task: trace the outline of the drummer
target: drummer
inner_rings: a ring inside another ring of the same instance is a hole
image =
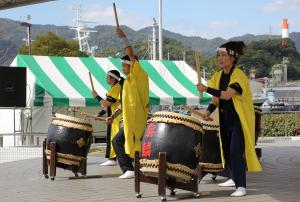
[[[104,115],[107,114],[107,116],[111,116],[112,112],[113,112],[119,107],[120,103],[120,99],[119,97],[121,89],[121,85],[119,81],[121,81],[124,79],[120,76],[120,72],[116,70],[111,70],[107,73],[106,80],[106,81],[111,87],[107,94],[106,98],[104,99],[98,95],[96,91],[92,91],[92,93],[95,99],[96,99],[100,102],[104,109],[101,111],[96,115],[95,114],[95,119]],[[112,140],[115,136],[116,134],[119,130],[119,124],[121,119],[121,115],[118,115],[111,124],[107,125],[106,146],[106,151],[105,158],[107,158],[107,161],[103,162],[100,166],[113,166],[117,165],[115,152],[112,146]]]
[[[245,44],[240,41],[230,41],[220,46],[217,50],[217,59],[221,70],[215,73],[208,83],[208,87],[201,83],[197,85],[199,92],[207,92],[213,96],[212,101],[209,105],[206,112],[206,120],[210,116],[215,109],[219,107],[220,130],[223,153],[225,160],[225,165],[229,172],[230,179],[224,183],[218,185],[224,187],[232,186],[236,186],[236,191],[231,194],[231,196],[246,196],[246,168],[248,171],[257,172],[262,170],[262,169],[255,152],[255,142],[254,138],[255,130],[255,117],[249,80],[243,71],[239,69],[236,65],[240,55],[244,54]]]
[[[141,151],[141,141],[146,125],[148,114],[149,90],[148,75],[141,67],[137,58],[134,53],[133,49],[128,40],[125,34],[121,28],[117,27],[116,31],[119,37],[122,38],[125,44],[125,49],[126,55],[120,59],[122,59],[122,67],[126,77],[121,95],[122,104],[120,109],[115,112],[106,122],[109,123],[120,113],[122,113],[124,127],[121,128],[114,138],[112,144],[117,155],[117,159],[120,167],[123,173],[119,178],[123,179],[134,178],[134,168],[130,159],[134,157],[134,151]]]

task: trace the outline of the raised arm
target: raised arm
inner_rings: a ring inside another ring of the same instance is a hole
[[[132,62],[134,62],[135,58],[134,50],[133,49],[127,38],[127,37],[123,31],[120,27],[117,27],[116,30],[116,32],[119,37],[120,38],[122,39],[125,45],[125,51],[127,55],[128,55]]]

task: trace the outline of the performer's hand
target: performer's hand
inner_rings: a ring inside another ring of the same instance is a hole
[[[206,86],[201,83],[199,83],[198,85],[197,83],[197,88],[199,92],[206,92],[207,88],[207,86]]]
[[[108,117],[105,122],[107,125],[112,124],[113,120],[113,118],[112,117]]]
[[[203,119],[206,121],[213,121],[213,119],[209,116],[211,115],[209,111],[206,111],[204,114]]]
[[[125,33],[123,31],[120,27],[117,27],[116,30],[117,35],[121,38],[126,37]]]
[[[92,94],[94,98],[98,95],[96,91],[94,90],[92,90]]]

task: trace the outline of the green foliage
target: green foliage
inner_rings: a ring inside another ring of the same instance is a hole
[[[238,64],[245,72],[248,75],[251,67],[256,67],[258,71],[257,72],[257,77],[269,77],[270,72],[273,65],[281,62],[283,56],[288,57],[290,61],[288,65],[288,79],[291,80],[300,78],[300,54],[296,50],[295,45],[291,40],[288,46],[286,47],[281,46],[281,40],[268,40],[266,41],[256,41],[249,44],[245,55],[240,58]],[[164,57],[165,59],[169,58],[171,60],[183,60],[183,55],[185,51],[185,60],[191,67],[195,69],[195,65],[194,50],[180,42],[172,38],[164,37],[164,41],[163,45],[164,49]],[[215,56],[201,55],[201,62],[202,66],[206,67],[206,74],[207,78],[210,78],[214,72],[215,72],[219,69],[216,58]],[[135,43],[134,46],[136,54],[138,55],[140,59],[149,59],[147,53],[147,42],[142,42],[140,43]],[[119,53],[123,54],[123,50],[120,48],[110,48],[103,51],[98,51],[96,56],[107,57],[115,57]]]
[[[31,54],[34,55],[38,55],[59,56],[81,57],[86,56],[84,53],[79,51],[79,47],[77,42],[72,40],[70,41],[66,41],[63,37],[55,35],[54,33],[50,32],[49,31],[46,35],[38,36],[37,36],[35,41],[33,41]],[[28,46],[24,45],[23,45],[19,48],[18,53],[21,54],[28,54]]]
[[[290,62],[288,65],[288,80],[295,80],[300,78],[300,55],[297,51],[294,42],[290,40],[287,46],[281,46],[281,39],[276,39],[272,40],[266,40],[251,42],[247,47],[245,54],[239,60],[239,64],[245,66],[246,70],[248,70],[252,67],[257,67],[257,77],[266,77],[270,76],[271,69],[274,64],[282,63],[282,57],[288,57]]]
[[[106,49],[102,51],[96,51],[95,56],[96,57],[116,57],[117,53],[121,51],[122,50],[118,50],[115,48],[108,48],[110,49]]]
[[[288,47],[281,47],[281,40],[279,35],[267,36],[269,35],[255,35],[247,34],[242,36],[234,37],[229,40],[242,40],[248,45],[248,49],[245,55],[241,57],[238,65],[243,67],[246,73],[254,66],[258,68],[257,77],[263,77],[268,76],[273,65],[281,62],[283,56],[288,56],[290,60],[290,64],[288,64],[288,80],[300,79],[300,57],[297,48],[300,53],[300,33],[295,32],[290,34],[291,40]],[[169,58],[173,60],[183,60],[183,50],[186,55],[186,61],[191,67],[195,67],[194,50],[199,50],[201,54],[201,64],[207,68],[207,78],[218,69],[215,55],[216,51],[216,47],[228,41],[222,38],[205,39],[197,36],[184,36],[178,33],[163,30],[164,42],[164,58],[167,59],[169,54]],[[75,32],[66,26],[44,25],[32,25],[32,38],[36,41],[40,35],[47,35],[49,31],[60,37],[55,39],[52,46],[46,39],[43,48],[39,48],[40,54],[74,56],[84,56],[84,54],[76,51],[76,45],[74,42],[67,47],[66,43],[61,41],[63,36],[67,41],[75,37]],[[95,56],[108,57],[114,57],[122,55],[124,51],[122,41],[116,35],[114,26],[105,25],[95,26],[96,33],[92,33],[89,41],[91,45],[97,45],[99,49]],[[1,40],[6,41],[12,41],[15,48],[11,48],[7,54],[7,58],[12,58],[16,53],[16,48],[19,47],[19,53],[28,53],[26,46],[20,44],[24,44],[23,38],[26,38],[26,29],[20,26],[19,22],[7,19],[0,19],[0,30],[3,34]],[[140,59],[148,59],[147,47],[147,40],[152,31],[151,27],[147,27],[137,31],[123,25],[122,28],[127,35],[129,40],[134,46],[136,53]],[[0,43],[0,50],[6,49],[6,43]],[[62,46],[60,52],[56,49],[60,46],[56,42],[61,43]]]
[[[195,69],[195,65],[194,50],[193,50],[189,47],[184,45],[180,42],[174,39],[166,37],[164,37],[163,45],[164,49],[164,56],[162,56],[166,59],[168,58],[171,60],[183,60],[183,55],[185,52],[185,57],[186,61],[191,67]],[[203,55],[202,57],[201,55],[202,66],[205,66],[207,69],[207,73],[208,77],[218,69],[217,61],[215,56],[209,56]],[[121,48],[109,48],[102,51],[97,51],[95,54],[96,57],[119,57],[123,55],[125,51]],[[133,44],[133,47],[135,51],[135,54],[141,59],[149,59],[148,54],[148,45],[146,41],[141,41],[143,42]]]
[[[296,122],[300,123],[300,114],[264,114],[262,117],[263,136],[286,136],[284,135],[290,136],[294,135],[293,132],[296,128],[297,126]]]
[[[220,69],[218,65],[217,58],[216,56],[203,56],[202,59],[202,64],[205,68],[206,66],[206,76],[207,78],[211,78],[213,74],[214,73]]]

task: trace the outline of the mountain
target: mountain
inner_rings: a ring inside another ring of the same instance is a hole
[[[1,40],[0,49],[1,50],[7,49],[7,44],[12,43],[12,46],[4,53],[0,51],[0,65],[1,63],[1,58],[10,58],[14,56],[18,47],[24,43],[23,39],[26,38],[26,28],[19,25],[19,22],[7,19],[0,18],[0,39]],[[185,46],[190,47],[195,50],[199,50],[204,55],[214,55],[217,47],[228,40],[220,38],[207,39],[197,36],[185,36],[181,34],[168,31],[169,30],[163,30],[163,36],[180,41]],[[123,45],[120,40],[116,35],[114,26],[106,25],[100,25],[93,28],[99,32],[95,33],[91,33],[90,42],[91,46],[97,45],[100,51],[102,51],[111,48],[119,48]],[[32,25],[32,37],[34,40],[37,35],[43,35],[50,31],[67,39],[71,39],[75,37],[75,31],[66,26],[44,25]],[[135,44],[142,42],[146,42],[147,44],[148,35],[152,33],[151,27],[147,27],[136,31],[124,25],[123,29],[132,43]],[[248,44],[253,41],[258,41],[270,38],[277,39],[281,37],[278,35],[260,35],[244,34],[246,35],[230,38],[229,40],[243,40]],[[290,39],[295,42],[296,47],[299,53],[300,51],[300,32],[290,33]]]

